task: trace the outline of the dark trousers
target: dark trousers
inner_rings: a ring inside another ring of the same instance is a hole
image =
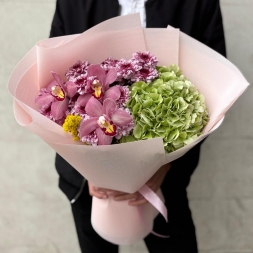
[[[161,215],[158,215],[154,223],[154,231],[158,233],[166,235],[169,234],[170,238],[166,239],[160,238],[152,234],[148,235],[144,240],[150,253],[198,253],[197,244],[194,225],[188,203],[186,188],[189,182],[188,179],[184,180],[178,171],[171,170],[167,174],[161,188],[165,198],[168,212],[169,223],[166,223],[164,219]],[[101,238],[93,229],[91,223],[91,207],[92,199],[88,192],[87,183],[82,193],[76,202],[71,205],[80,246],[83,253],[118,253],[118,246],[110,243]],[[60,179],[60,189],[62,184],[69,184],[64,179]]]

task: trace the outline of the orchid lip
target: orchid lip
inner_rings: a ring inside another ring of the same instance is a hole
[[[96,88],[94,87],[102,86],[99,80],[97,79],[95,79],[92,83],[92,89]]]
[[[108,122],[104,116],[100,116],[97,122],[103,132],[107,135],[111,136],[115,136],[116,132],[116,126],[112,123],[114,122],[109,121]]]
[[[92,82],[92,86],[91,87],[93,91],[94,89],[94,92],[92,94],[94,97],[98,99],[102,97],[103,95],[102,89],[102,85],[98,79],[96,79]]]
[[[63,101],[65,98],[65,93],[63,89],[59,86],[53,86],[51,89],[51,95],[59,101]]]
[[[103,95],[103,91],[102,93],[101,89],[96,89],[92,94],[92,96],[96,98],[96,99],[100,99]]]

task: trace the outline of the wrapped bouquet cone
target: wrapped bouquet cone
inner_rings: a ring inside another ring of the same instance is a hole
[[[139,190],[161,166],[182,156],[193,147],[216,129],[227,111],[247,87],[248,83],[238,69],[229,61],[211,49],[176,29],[169,27],[165,29],[142,29],[138,14],[111,19],[100,24],[81,34],[48,39],[38,42],[17,65],[10,78],[8,87],[14,101],[14,113],[18,123],[37,135],[74,167],[75,169],[95,186],[131,193]],[[122,58],[129,59],[133,52],[148,51],[157,56],[160,65],[178,64],[184,75],[193,82],[200,92],[204,95],[209,112],[209,121],[201,135],[191,143],[169,154],[165,153],[162,137],[128,143],[100,146],[86,146],[79,142],[74,142],[69,134],[63,132],[62,127],[40,114],[38,105],[34,102],[39,90],[47,85],[52,79],[51,71],[57,72],[63,79],[66,69],[78,60],[86,60],[94,64],[99,63],[109,56],[118,59]],[[151,229],[155,213],[150,205],[146,205],[142,211],[146,221],[145,225],[136,222],[138,213],[132,208],[121,208],[127,203],[116,204],[110,199],[101,202],[94,199],[92,210],[92,222],[98,233],[107,240],[120,244],[131,243],[146,236]],[[122,218],[118,219],[116,213],[120,213]],[[115,231],[119,234],[119,238],[115,237]],[[132,225],[130,234],[128,225]],[[148,230],[145,228],[148,223]],[[102,209],[107,211],[101,212]],[[121,220],[121,224],[117,221]]]

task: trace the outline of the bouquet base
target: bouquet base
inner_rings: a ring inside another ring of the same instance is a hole
[[[114,244],[121,245],[129,245],[141,240],[147,236],[151,232],[153,228],[153,222],[155,218],[158,214],[158,211],[149,203],[136,207],[128,205],[128,201],[114,201],[112,197],[110,197],[107,199],[100,199],[93,197],[92,207],[91,222],[94,229],[102,238]],[[160,188],[157,193],[164,203],[164,199]]]

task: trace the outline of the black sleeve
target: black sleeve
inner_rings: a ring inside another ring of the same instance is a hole
[[[53,20],[51,25],[50,38],[53,37],[63,36],[66,35],[64,26],[64,22],[62,16],[60,6],[60,0],[57,0],[56,3],[56,9],[54,15]]]
[[[213,49],[224,56],[226,56],[225,40],[221,13],[219,1],[217,0],[201,0],[202,4],[198,14],[201,18],[198,35],[200,41]],[[202,141],[189,151],[183,156],[176,160],[172,162],[172,169],[173,167],[172,173],[178,174],[176,175],[181,178],[181,182],[186,188],[189,183],[190,177],[193,172],[199,163],[200,149],[201,144],[205,141]]]
[[[205,0],[207,1],[202,0],[202,6],[200,15],[201,17],[200,22],[199,39],[200,41],[213,49],[224,56],[226,56],[226,52],[225,41],[223,25],[220,4],[219,0]]]

